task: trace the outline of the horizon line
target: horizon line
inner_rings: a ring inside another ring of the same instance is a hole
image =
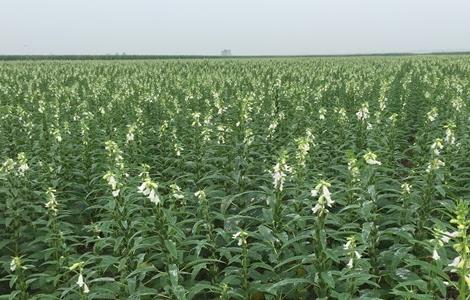
[[[4,60],[6,58],[37,58],[48,57],[53,58],[55,57],[60,58],[99,57],[109,57],[132,58],[228,58],[256,58],[293,57],[340,57],[363,56],[402,56],[425,55],[447,55],[470,54],[470,50],[455,50],[451,51],[443,50],[437,50],[431,51],[414,51],[392,52],[349,53],[333,54],[243,54],[239,55],[235,54],[230,55],[212,54],[132,54],[123,52],[121,53],[109,54],[111,53],[103,54],[0,54],[0,60]]]

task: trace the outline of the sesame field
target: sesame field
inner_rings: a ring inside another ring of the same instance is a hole
[[[444,56],[440,56],[134,60],[20,61],[0,62],[0,299],[252,299],[256,300],[325,299],[448,299],[469,300],[470,292],[470,56]]]

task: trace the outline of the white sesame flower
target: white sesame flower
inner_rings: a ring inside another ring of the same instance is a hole
[[[81,288],[82,288],[84,293],[87,294],[89,293],[89,288],[87,284],[85,282],[81,270],[80,272],[77,281],[78,282],[76,282],[80,289]]]
[[[430,122],[431,122],[435,121],[438,116],[438,113],[437,108],[433,107],[427,114],[427,117]]]
[[[434,155],[439,156],[440,154],[440,150],[444,149],[443,148],[442,139],[438,138],[437,138],[431,146],[431,150],[433,151]]]
[[[458,236],[459,234],[460,233],[456,231],[454,232],[442,232],[441,237],[441,241],[445,244],[446,244],[451,240],[449,239],[454,238]]]
[[[53,214],[56,214],[58,210],[57,208],[58,206],[58,202],[57,202],[55,194],[56,190],[52,188],[48,188],[48,189],[46,192],[46,199],[48,200],[45,205],[45,207],[51,211],[52,211]]]
[[[156,193],[154,189],[152,189],[149,194],[148,197],[152,203],[158,204],[160,201],[159,197]]]
[[[300,166],[305,167],[306,165],[306,161],[307,155],[310,150],[310,143],[314,144],[313,143],[314,138],[312,134],[309,132],[311,136],[303,137],[299,138],[295,140],[297,144],[297,150],[296,157],[298,161]]]
[[[10,263],[10,269],[12,272],[16,270],[17,266],[17,258],[15,257],[14,259],[13,257]]]
[[[172,197],[175,199],[180,200],[184,198],[184,196],[181,191],[181,189],[178,185],[173,183],[173,184],[170,185],[170,187],[172,190]]]
[[[114,190],[116,187],[117,182],[114,176],[110,176],[108,180],[108,183]]]
[[[323,206],[319,203],[318,203],[312,208],[312,212],[315,214],[316,214],[323,209],[324,210],[327,212],[329,211],[323,207],[325,206]]]
[[[457,269],[460,268],[461,268],[461,258],[462,257],[458,256],[453,259],[453,261],[447,266],[453,267],[453,269],[451,269],[451,272],[457,272]]]
[[[45,102],[41,100],[39,100],[38,103],[38,110],[41,114],[44,113],[45,109]]]
[[[445,166],[445,163],[442,161],[436,158],[435,157],[428,165],[426,171],[428,173],[432,172],[430,171],[438,170],[440,167]]]
[[[26,164],[21,164],[18,169],[19,169],[20,176],[23,176],[26,171],[29,170],[29,166]]]
[[[115,177],[115,174],[110,171],[108,171],[103,177],[107,182],[110,187],[111,185],[112,190],[116,190],[117,189],[117,185],[118,183]]]
[[[202,190],[200,190],[194,193],[194,195],[201,201],[205,199],[206,197],[206,195],[204,191]]]
[[[364,121],[368,119],[369,117],[369,106],[367,102],[364,102],[361,107],[357,113],[356,114],[357,117],[359,121]]]
[[[447,128],[446,131],[445,141],[447,144],[451,144],[451,145],[455,144],[455,139],[456,141],[453,131],[451,129]]]
[[[283,188],[287,174],[292,172],[292,168],[286,164],[285,158],[281,158],[279,162],[273,167],[273,170],[272,175],[274,188],[279,191],[283,191]]]
[[[191,126],[195,126],[200,127],[201,125],[200,121],[201,113],[197,112],[194,112],[190,115],[192,115],[193,121]]]
[[[29,170],[29,165],[28,167],[26,156],[24,152],[22,152],[18,154],[17,159],[19,164],[18,171],[18,175],[20,176],[24,176],[25,172]]]
[[[77,285],[81,288],[83,287],[85,283],[84,282],[83,276],[82,273],[79,273],[78,279],[77,281]]]
[[[451,103],[454,109],[458,112],[460,112],[461,109],[465,106],[465,102],[460,98],[455,98],[457,99],[453,99],[452,98]]]
[[[119,146],[113,141],[109,140],[105,142],[105,150],[107,151],[108,157],[112,158],[114,160],[115,164],[118,168],[123,169],[124,167],[122,152],[119,148]]]
[[[331,199],[331,195],[328,189],[328,187],[327,185],[323,185],[322,188],[323,194],[322,194],[326,201],[326,205],[329,207],[331,207],[334,203],[335,202]]]
[[[441,237],[441,241],[445,244],[447,244],[449,242],[450,238],[449,236],[443,235]]]
[[[381,162],[377,160],[377,155],[370,151],[369,151],[363,156],[367,164],[372,165],[381,165]]]
[[[156,205],[160,204],[160,199],[158,193],[157,194],[158,185],[157,183],[151,180],[147,173],[147,177],[145,178],[143,183],[138,187],[138,193],[140,193],[148,197],[149,200]]]
[[[134,134],[136,127],[136,125],[128,125],[128,132],[126,136],[126,143],[130,143],[130,142],[134,141]]]
[[[177,143],[175,143],[174,146],[174,150],[177,157],[180,157],[181,155],[181,151],[183,151],[183,148]]]
[[[319,119],[321,120],[325,120],[325,116],[327,112],[327,110],[325,108],[321,107],[318,112],[319,114]]]
[[[444,139],[445,143],[452,145],[454,145],[456,140],[455,136],[454,131],[453,131],[456,127],[455,123],[451,122],[448,122],[450,123],[444,126],[445,130],[445,137]]]
[[[146,184],[144,181],[138,188],[138,192],[141,193],[143,193],[145,196],[147,188],[146,185]]]
[[[357,165],[357,160],[354,156],[350,155],[352,156],[348,157],[348,169],[354,183],[360,181],[360,171]]]
[[[405,184],[404,182],[401,186],[402,194],[410,194],[411,192],[412,185],[409,184],[405,182]]]
[[[319,192],[315,189],[312,189],[311,192],[311,196],[315,198],[316,196],[317,198],[318,193]]]
[[[271,135],[275,132],[275,131],[278,125],[278,121],[276,120],[274,120],[269,126],[268,128],[270,136]]]
[[[5,173],[9,173],[11,172],[15,169],[16,163],[13,159],[9,158],[3,163],[1,170],[7,172]]]
[[[436,261],[440,259],[440,257],[436,249],[433,249],[432,259]]]
[[[233,234],[232,238],[234,239],[238,239],[238,246],[241,246],[242,245],[242,241],[243,240],[239,239],[239,237],[241,234],[240,230],[239,232],[238,232],[234,234]]]
[[[391,125],[395,125],[395,124],[397,120],[398,114],[394,113],[389,117],[389,121],[393,124]]]
[[[323,180],[322,179],[318,185],[312,190],[311,189],[311,194],[314,198],[318,196],[318,199],[316,205],[312,208],[312,212],[321,216],[328,212],[329,212],[327,208],[328,207],[333,207],[331,206],[335,203],[334,202],[331,198],[330,190],[327,188],[331,186],[331,184]]]
[[[57,142],[61,142],[62,140],[62,138],[60,130],[57,128],[53,128],[51,132],[54,137],[57,141]]]
[[[126,136],[126,143],[130,143],[130,142],[134,141],[134,134],[131,132],[129,132]]]
[[[248,235],[248,233],[242,230],[243,231],[238,231],[237,233],[233,234],[232,238],[238,240],[238,246],[243,246],[241,245],[246,244],[246,238]]]
[[[84,283],[83,287],[83,291],[86,295],[87,294],[89,293],[89,289],[87,284],[85,283]]]
[[[343,245],[343,249],[346,250],[347,250],[349,258],[347,265],[348,268],[353,268],[354,264],[354,261],[359,259],[362,257],[360,253],[357,251],[356,250],[356,241],[355,236],[351,236],[347,238],[347,242]]]

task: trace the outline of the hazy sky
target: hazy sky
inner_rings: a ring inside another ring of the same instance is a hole
[[[0,54],[102,54],[122,52],[129,54],[207,54],[218,55],[223,48],[231,49],[235,55],[329,54],[450,50],[470,50],[470,0],[264,0],[78,0],[0,0]]]

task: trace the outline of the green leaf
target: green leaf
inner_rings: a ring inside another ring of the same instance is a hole
[[[288,278],[275,283],[267,290],[269,293],[276,294],[278,289],[287,285],[287,286],[294,285],[294,286],[306,284],[304,285],[311,285],[312,283],[311,281],[306,279],[300,278]]]
[[[169,240],[164,240],[165,246],[169,252],[172,258],[177,259],[178,257],[177,251],[176,249],[176,245],[173,241]]]

